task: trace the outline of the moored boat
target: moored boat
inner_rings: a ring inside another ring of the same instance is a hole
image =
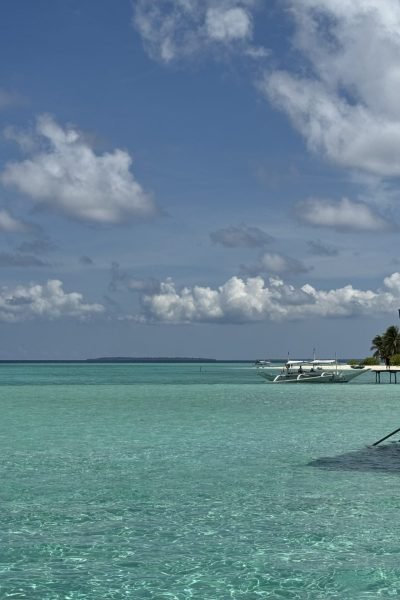
[[[368,367],[356,369],[347,364],[338,364],[336,360],[314,360],[307,361],[287,361],[283,367],[276,367],[265,365],[257,365],[257,374],[272,383],[346,383],[366,372],[370,370]]]

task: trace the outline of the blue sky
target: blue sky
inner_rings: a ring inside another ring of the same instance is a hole
[[[256,0],[152,0],[83,2],[79,0],[3,0],[0,39],[0,320],[3,337],[0,358],[81,358],[110,355],[129,356],[200,356],[232,359],[311,355],[314,346],[320,356],[367,356],[372,337],[397,320],[400,297],[399,217],[400,135],[399,5],[392,0],[287,0],[263,2]]]

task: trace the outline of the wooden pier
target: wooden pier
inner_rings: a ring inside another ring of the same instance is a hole
[[[400,382],[400,367],[396,366],[387,367],[382,365],[377,366],[370,366],[371,371],[375,373],[375,383],[392,383],[397,384],[397,375],[399,375],[399,384]],[[381,377],[382,373],[383,375],[382,380]]]

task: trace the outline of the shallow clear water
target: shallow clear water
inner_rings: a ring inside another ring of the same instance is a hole
[[[0,597],[36,600],[81,599],[260,599],[363,599],[390,598],[400,596],[400,451],[394,443],[371,449],[366,446],[400,425],[400,385],[374,385],[371,376],[350,385],[276,386],[263,382],[247,364],[201,365],[0,365],[0,407],[1,506],[0,517]]]

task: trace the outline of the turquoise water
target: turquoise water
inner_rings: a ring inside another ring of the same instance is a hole
[[[390,598],[400,596],[400,451],[395,443],[373,449],[365,447],[400,424],[400,385],[374,385],[369,377],[350,384],[318,386],[276,386],[263,382],[247,364],[201,365],[1,365],[0,455],[1,459],[0,564],[0,598],[37,600],[80,599],[304,599],[363,599]]]

